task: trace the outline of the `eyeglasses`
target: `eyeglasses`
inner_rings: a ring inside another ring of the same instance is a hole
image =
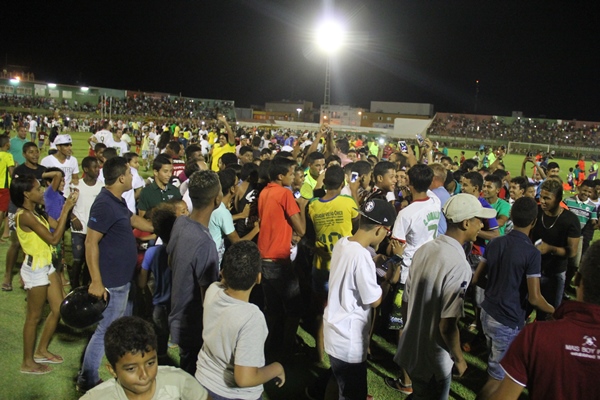
[[[380,225],[387,231],[386,233],[386,237],[390,237],[392,236],[392,232],[391,228],[387,227],[383,225]]]

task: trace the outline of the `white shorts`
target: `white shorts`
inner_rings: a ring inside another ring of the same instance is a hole
[[[40,269],[32,270],[31,266],[26,262],[29,257],[30,256],[26,256],[25,260],[22,265],[20,273],[22,279],[24,283],[24,289],[28,290],[32,288],[42,286],[46,286],[50,284],[49,275],[55,272],[55,268],[51,265],[48,265]]]

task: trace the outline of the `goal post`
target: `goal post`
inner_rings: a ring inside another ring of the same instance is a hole
[[[535,143],[519,142],[513,141],[509,141],[507,149],[507,154],[520,154],[524,155],[530,152],[535,155],[538,151],[542,151],[549,152],[550,150],[550,144]]]

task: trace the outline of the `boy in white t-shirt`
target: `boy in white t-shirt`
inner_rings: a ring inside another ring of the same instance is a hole
[[[204,299],[203,329],[202,333],[203,345],[199,353],[195,377],[208,391],[211,398],[253,400],[261,398],[264,383],[275,379],[277,386],[281,387],[285,382],[285,373],[282,365],[278,361],[265,366],[264,347],[268,331],[264,316],[256,305],[249,303],[250,294],[255,284],[261,282],[261,256],[257,246],[252,241],[241,241],[231,246],[224,254],[222,272],[223,280],[212,284],[207,290]]]
[[[82,168],[85,174],[82,180],[77,185],[73,184],[73,189],[79,190],[79,199],[73,210],[71,218],[71,236],[73,259],[73,264],[69,269],[69,277],[72,289],[89,284],[90,279],[88,273],[81,276],[82,270],[85,260],[85,241],[87,233],[87,224],[91,207],[104,184],[98,180],[99,170],[99,163],[96,157],[87,156],[82,161]]]
[[[382,288],[377,284],[376,267],[368,247],[377,247],[390,232],[396,218],[395,208],[386,200],[376,198],[365,202],[359,211],[361,215],[359,229],[353,236],[340,238],[333,248],[329,280],[328,304],[324,312],[324,333],[325,351],[329,356],[332,370],[338,384],[340,398],[351,399],[365,399],[367,395],[367,373],[366,366],[367,352],[371,322],[371,309],[381,304]],[[392,251],[402,254],[403,247],[394,245]],[[386,280],[392,276],[392,269],[388,269]]]

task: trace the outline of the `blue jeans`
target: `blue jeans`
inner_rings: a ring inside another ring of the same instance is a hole
[[[433,374],[429,381],[412,378],[412,382],[413,394],[408,397],[412,400],[447,400],[449,396],[451,378],[451,374],[439,381],[438,382]]]
[[[564,291],[566,276],[566,272],[561,272],[561,273],[542,275],[540,282],[541,295],[556,309],[561,304]],[[536,319],[539,321],[546,321],[547,313],[537,310],[536,315]]]
[[[331,356],[329,356],[333,374],[338,384],[340,400],[353,400],[351,399],[361,400],[366,399],[368,393],[367,384],[367,371],[366,362],[358,363],[348,363]]]
[[[84,388],[90,388],[96,385],[100,378],[98,372],[104,353],[104,337],[107,329],[113,321],[127,314],[128,298],[131,284],[129,283],[120,287],[108,288],[110,292],[110,299],[108,307],[104,310],[102,319],[98,324],[85,350],[82,367],[77,380],[78,385]]]
[[[504,371],[500,365],[500,362],[512,342],[519,332],[519,328],[512,328],[502,324],[497,321],[482,308],[481,313],[481,319],[483,330],[485,334],[487,342],[487,346],[490,353],[488,359],[488,374],[494,379],[499,381],[503,380],[505,374]]]

